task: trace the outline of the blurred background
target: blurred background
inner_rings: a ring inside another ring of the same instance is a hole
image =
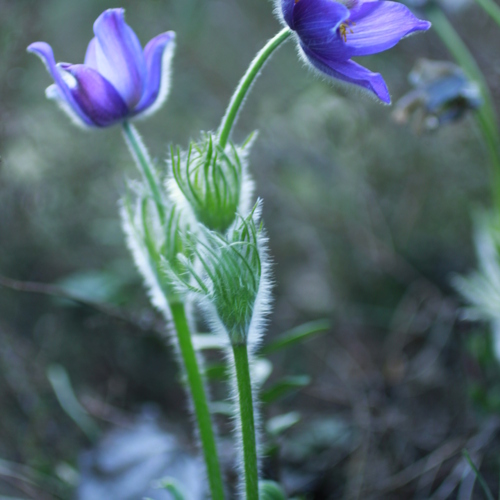
[[[336,89],[304,68],[290,42],[277,53],[254,88],[237,125],[234,138],[242,141],[254,128],[261,132],[251,154],[251,171],[256,180],[256,194],[264,199],[264,213],[275,270],[274,309],[267,336],[268,340],[307,321],[330,319],[331,329],[301,346],[270,356],[274,368],[269,384],[283,375],[310,375],[310,384],[264,408],[266,418],[293,411],[300,412],[302,420],[275,439],[264,470],[267,477],[281,480],[290,494],[309,499],[484,498],[460,452],[466,447],[494,492],[498,492],[500,380],[486,325],[462,322],[461,303],[449,282],[455,273],[466,273],[476,265],[472,241],[472,211],[490,205],[489,160],[473,115],[428,133],[394,122],[391,109],[358,94]],[[4,280],[0,290],[0,498],[24,499],[140,499],[146,491],[132,489],[164,466],[153,460],[166,452],[186,459],[178,477],[200,478],[201,471],[175,359],[163,336],[164,326],[149,304],[122,235],[117,207],[128,179],[137,175],[118,128],[87,132],[77,129],[43,94],[51,79],[39,60],[25,51],[33,40],[51,43],[57,61],[82,62],[95,18],[106,8],[121,6],[143,44],[161,32],[175,29],[177,38],[172,91],[165,107],[138,127],[162,170],[170,143],[185,145],[201,131],[216,129],[232,91],[257,50],[279,29],[271,1],[217,0],[86,0],[0,0],[0,275],[23,283]],[[471,50],[486,77],[497,105],[500,98],[500,30],[473,1],[446,13]],[[407,76],[418,59],[452,60],[433,30],[405,40],[389,52],[363,59],[362,64],[384,75],[395,101],[410,90]],[[227,473],[231,475],[230,425],[220,416]],[[98,308],[66,299],[63,291],[102,305]],[[152,459],[146,474],[136,468]],[[77,417],[80,403],[88,418]]]

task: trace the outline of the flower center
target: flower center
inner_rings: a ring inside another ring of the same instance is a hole
[[[352,29],[352,27],[356,25],[356,23],[351,21],[348,19],[339,26],[339,33],[344,42],[347,42],[347,37],[348,31],[351,35],[352,34],[354,33]]]

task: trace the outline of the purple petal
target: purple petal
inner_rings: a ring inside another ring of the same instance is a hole
[[[92,38],[88,45],[85,57],[84,62],[85,65],[94,69],[98,71],[97,58],[97,40],[94,36],[94,38]]]
[[[61,69],[69,74],[73,77],[75,84],[71,88],[71,92],[80,109],[89,117],[96,126],[101,127],[106,127],[124,119],[129,113],[129,109],[117,91],[112,84],[95,70],[85,65],[70,65],[62,64]]]
[[[159,35],[151,40],[145,47],[144,54],[146,62],[147,74],[145,91],[140,101],[135,110],[135,114],[150,115],[160,108],[167,96],[170,88],[170,68],[175,46],[175,33],[171,31]]]
[[[283,18],[292,30],[294,30],[293,16],[293,12],[296,1],[297,0],[281,0],[281,9],[283,17]]]
[[[430,28],[430,22],[417,19],[405,5],[390,1],[366,1],[352,11],[349,21],[353,23],[348,26],[346,48],[350,57],[374,54],[391,48],[398,43],[400,39],[416,31],[424,31]],[[352,33],[348,32],[350,27]]]
[[[372,72],[366,68],[350,60],[327,60],[319,57],[304,46],[301,47],[306,57],[313,66],[323,73],[331,77],[363,88],[376,95],[379,99],[385,103],[390,104],[391,100],[389,92],[384,80],[380,74]]]
[[[299,0],[294,4],[293,15],[293,28],[297,33],[302,43],[314,51],[321,50],[326,47],[334,40],[338,38],[337,29],[343,21],[349,18],[350,14],[349,10],[343,4],[330,0]]]
[[[140,42],[134,32],[124,21],[124,9],[108,9],[94,22],[94,31],[97,41],[95,45],[95,59],[99,73],[109,81],[116,89],[130,109],[134,108],[141,98],[143,94],[146,76],[146,65]],[[93,61],[94,55],[89,55],[89,60]]]
[[[92,120],[82,109],[74,97],[73,93],[64,77],[64,73],[56,64],[52,49],[46,42],[35,42],[27,48],[28,52],[36,54],[43,61],[57,86],[59,98],[67,103],[67,107],[72,110],[81,121],[81,122],[87,126],[95,126]],[[54,92],[52,92],[52,96],[55,96]]]

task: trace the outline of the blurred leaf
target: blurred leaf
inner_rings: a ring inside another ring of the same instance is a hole
[[[268,420],[266,426],[268,433],[276,437],[278,436],[295,425],[301,420],[301,416],[299,412],[294,411],[288,413],[276,416]]]
[[[259,496],[261,500],[286,500],[287,497],[281,486],[273,481],[259,481]]]
[[[476,1],[487,13],[500,27],[500,7],[492,0],[476,0]]]
[[[462,452],[464,457],[470,466],[473,471],[483,490],[485,495],[488,500],[494,500],[493,495],[486,482],[473,462],[467,450],[463,448]]]
[[[285,396],[291,392],[309,385],[311,378],[307,375],[303,375],[299,376],[293,376],[284,378],[268,389],[261,394],[260,399],[264,404],[268,404],[277,400]]]
[[[61,406],[68,416],[72,419],[92,442],[99,436],[100,431],[96,424],[79,402],[76,397],[72,388],[70,380],[66,371],[61,365],[50,365],[47,370],[47,376]]]
[[[261,500],[286,500],[287,496],[281,486],[277,482],[266,480],[262,480],[264,481],[259,481],[259,496]]]
[[[225,363],[214,363],[206,366],[205,369],[205,375],[208,379],[215,380],[227,380],[228,378],[227,367]]]
[[[252,381],[255,386],[259,387],[263,385],[267,380],[272,372],[273,368],[273,364],[268,359],[264,358],[257,358],[251,366],[250,370],[251,370]]]
[[[293,329],[281,335],[276,339],[265,346],[260,351],[260,355],[266,355],[289,347],[298,343],[300,343],[318,334],[326,332],[331,326],[329,320],[320,320],[307,323]]]
[[[121,277],[114,273],[89,270],[68,275],[58,281],[58,285],[74,295],[84,300],[106,303],[107,302],[116,302],[120,295],[125,282]],[[68,300],[67,304],[72,304]]]
[[[172,494],[174,500],[185,500],[185,496],[180,486],[175,479],[171,478],[166,478],[159,481],[159,488],[165,489]]]

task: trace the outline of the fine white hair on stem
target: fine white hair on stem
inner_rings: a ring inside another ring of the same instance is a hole
[[[237,472],[240,479],[238,485],[238,497],[244,500],[245,496],[245,486],[243,439],[242,430],[242,424],[240,410],[240,401],[234,356],[231,346],[225,349],[225,356],[228,368],[230,393],[229,398],[232,405],[232,412],[231,419],[233,426],[233,430],[237,447],[237,460],[235,466]],[[252,375],[255,364],[255,357],[249,348],[248,353],[248,359],[250,370],[252,393],[252,402],[254,414],[255,436],[257,452],[257,463],[259,475],[260,476],[262,461],[262,421],[260,409],[260,402],[258,396],[258,388],[254,382]]]
[[[201,227],[196,254],[198,265],[185,258],[181,258],[184,269],[183,275],[179,276],[179,288],[196,296],[213,334],[229,336],[231,345],[225,347],[226,358],[229,366],[231,397],[233,404],[233,420],[238,452],[237,466],[242,480],[239,486],[240,497],[244,498],[245,484],[242,424],[240,412],[240,401],[233,349],[233,345],[246,344],[251,378],[254,364],[254,353],[263,336],[267,318],[271,308],[271,268],[267,248],[267,238],[260,223],[261,205],[260,200],[246,217],[239,215],[225,237]],[[256,383],[252,382],[251,387],[257,450],[260,450],[260,422]]]
[[[145,242],[145,236],[142,223],[141,203],[138,201],[133,205],[131,201],[125,198],[121,200],[120,207],[120,213],[127,244],[132,255],[136,266],[143,278],[150,300],[154,307],[160,311],[167,320],[170,320],[171,316],[167,298],[162,288],[158,271],[154,266],[149,252]]]

